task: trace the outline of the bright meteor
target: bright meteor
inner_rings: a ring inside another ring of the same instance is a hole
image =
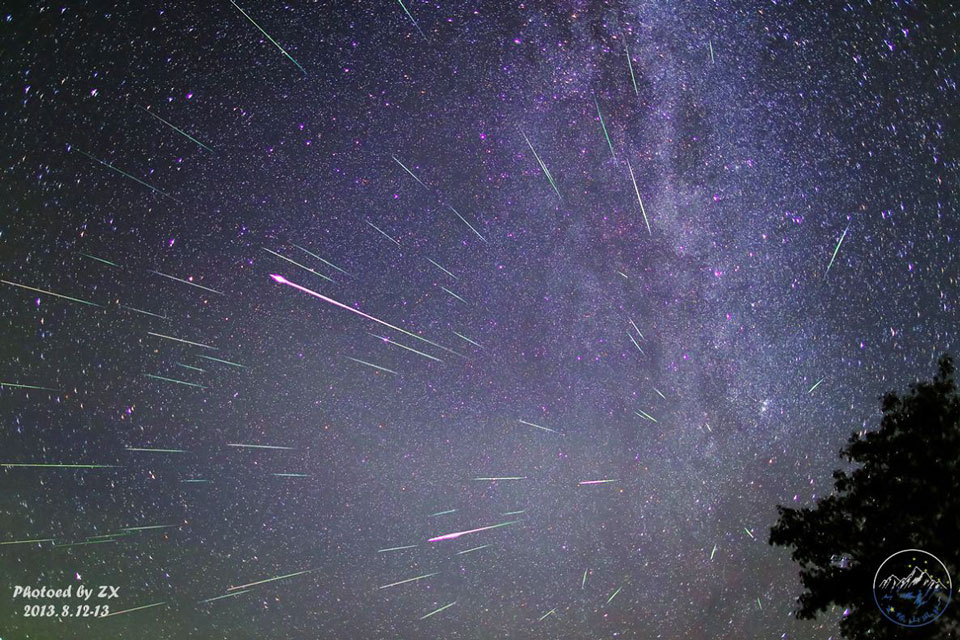
[[[453,533],[443,535],[429,539],[428,542],[432,542],[455,539],[461,536],[473,533],[499,528],[518,523],[520,520],[515,520],[507,522],[489,526]]]

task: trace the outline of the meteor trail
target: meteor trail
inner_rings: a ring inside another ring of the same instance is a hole
[[[44,390],[58,392],[61,390],[41,386],[29,385],[14,383],[0,382],[0,388],[4,387],[26,389],[40,390]]]
[[[590,569],[585,569],[584,573],[583,574],[581,586],[581,590],[583,590],[585,585],[586,577],[587,579],[588,571]]]
[[[310,474],[294,473],[274,473],[271,475],[278,477],[286,477],[303,478],[310,477]]]
[[[512,515],[518,515],[524,513],[525,513],[526,509],[522,510],[503,512],[501,515],[507,516]]]
[[[178,362],[177,361],[176,365],[184,368],[202,373],[205,373],[206,371],[200,368]]]
[[[462,551],[456,553],[455,555],[461,555],[469,553],[483,549],[491,546],[491,544],[481,545],[482,546],[475,547]]]
[[[393,155],[391,155],[394,161],[399,165],[424,188],[429,190],[428,186],[398,159]]]
[[[10,468],[19,467],[44,468],[64,468],[83,469],[106,468],[114,468],[118,465],[101,465],[79,464],[52,464],[30,463],[0,463],[0,467]]]
[[[198,357],[228,365],[239,368],[246,368],[246,365],[244,365],[237,363],[214,357],[202,355],[198,355]]]
[[[395,239],[375,225],[369,221],[365,221],[366,223],[382,235],[398,246],[401,246],[399,241]]]
[[[622,585],[612,594],[606,603],[608,605],[619,593],[622,589]]]
[[[524,419],[519,419],[518,421],[523,424],[529,426],[545,431],[553,433],[558,433],[553,429],[548,428],[537,424],[523,420]]]
[[[659,422],[653,417],[649,414],[645,412],[642,410],[635,410],[635,414],[646,419],[651,421],[655,423]]]
[[[352,275],[341,268],[317,255],[306,249],[296,244],[291,243],[294,247],[304,252],[334,269],[346,275]]]
[[[103,306],[88,301],[68,296],[37,288],[5,280],[0,279],[0,282],[21,288],[40,293],[80,303],[85,305],[97,307],[101,307]]]
[[[241,8],[232,0],[231,3],[272,43],[291,61],[300,69],[304,76],[308,75],[303,67],[278,43],[263,29]]]
[[[717,545],[715,544],[711,553],[710,558],[712,560],[717,550]]]
[[[417,354],[434,361],[443,362],[440,359],[425,353],[399,343],[390,339],[390,338],[381,336],[368,332],[368,334],[379,339],[388,344],[392,344],[393,345]]]
[[[452,331],[455,335],[479,348],[482,348],[480,344],[473,340],[455,331]]]
[[[229,591],[239,590],[248,587],[254,586],[279,580],[309,573],[317,569],[310,569],[312,570],[307,570],[266,579],[238,586],[232,586],[227,589]]]
[[[174,449],[144,448],[126,447],[126,451],[143,452],[172,453],[186,453],[189,451],[177,449]]]
[[[635,91],[635,95],[639,96],[639,93],[635,77],[629,50],[626,39],[624,34],[624,40],[626,55],[632,83]]]
[[[547,617],[556,612],[556,608],[554,608],[542,616],[538,619],[538,622],[542,621]]]
[[[808,393],[812,393],[825,379],[825,377],[823,377],[817,381],[809,390]]]
[[[376,552],[381,553],[410,549],[414,548],[418,545],[409,545],[405,546],[402,546],[390,548],[381,549]]]
[[[154,317],[161,319],[168,320],[167,316],[162,316],[157,314],[146,311],[133,307],[122,304],[119,304],[120,307],[125,309],[146,315]]]
[[[223,292],[183,279],[177,277],[153,270],[150,270],[150,272],[167,278],[179,282],[213,293],[220,295],[224,295]]]
[[[646,355],[642,348],[638,343],[636,340],[628,330],[628,336],[632,342],[640,352],[642,355]]]
[[[134,608],[110,613],[100,617],[103,618],[123,614],[141,610],[154,607],[160,606],[166,604],[166,602],[159,602]]]
[[[611,483],[617,482],[617,479],[604,479],[602,480],[581,481],[577,484],[581,485],[591,485]]]
[[[488,241],[453,207],[451,205],[447,205],[468,228],[480,239],[485,243]]]
[[[376,370],[398,375],[396,371],[391,370],[381,366],[348,356],[342,356],[347,359],[364,365],[372,368]]]
[[[440,288],[458,300],[464,303],[468,302],[463,298],[445,287],[441,285]]]
[[[312,269],[265,247],[264,246],[263,250],[281,259],[321,278],[330,282],[335,282],[333,279]]]
[[[429,514],[429,517],[434,517],[442,515],[445,515],[453,513],[457,511],[457,509],[450,509],[452,510],[448,510]]]
[[[753,539],[755,539],[755,538],[751,531],[745,527],[744,528],[745,532]]]
[[[559,199],[562,200],[556,184],[551,173],[549,171],[537,153],[532,144],[522,130],[519,131],[531,150],[541,169],[555,191]]]
[[[153,530],[167,528],[177,527],[179,525],[148,525],[150,526],[129,527],[125,527],[121,528],[121,531],[129,532],[136,531]]]
[[[117,540],[107,539],[102,540],[90,540],[82,542],[54,544],[52,548],[61,548],[79,546],[98,544],[109,543],[115,543]]]
[[[602,129],[604,135],[614,161],[616,161],[615,153],[614,152],[611,141],[608,134],[600,108],[595,97],[595,105],[597,109],[598,115]],[[629,56],[628,59],[629,62]]]
[[[163,123],[191,141],[210,152],[215,153],[211,148],[191,136],[171,123],[147,109],[143,109],[155,118],[159,120]]]
[[[406,7],[402,0],[398,0],[405,13],[421,35],[425,40],[429,41],[428,39]]]
[[[117,168],[112,165],[93,156],[78,148],[77,151],[83,155],[112,170],[146,187],[159,194],[180,204],[182,204],[180,201],[163,191],[144,181],[128,173]]]
[[[83,256],[96,261],[118,268],[123,268],[119,265],[104,259],[88,254],[82,252],[78,252]]]
[[[824,274],[824,278],[825,278],[833,264],[842,243],[849,229],[850,224],[848,223],[836,246],[830,261],[826,270]]]
[[[666,400],[666,398],[663,393],[662,393],[655,387],[653,387],[653,389],[661,398]]]
[[[421,617],[420,620],[424,620],[456,604],[456,600],[435,610]]]
[[[333,299],[296,284],[277,274],[271,274],[270,276],[275,282],[289,286],[302,292],[317,298],[370,320],[436,347],[440,348],[456,355],[461,355],[454,351],[420,336],[378,319],[370,315],[343,304]]]
[[[203,389],[207,389],[207,387],[201,385],[180,380],[146,373],[145,376],[153,379],[165,381],[196,388]]]
[[[162,334],[147,331],[149,332],[146,332],[150,335],[161,338],[186,344],[190,345],[209,349],[213,350],[217,350],[217,348],[204,344],[174,337]]]
[[[226,445],[230,447],[243,448],[270,449],[273,450],[296,450],[292,447],[268,445],[247,444],[230,443]]]
[[[712,45],[712,40],[708,42],[709,50],[711,59],[711,63],[715,63],[714,51]]]
[[[226,598],[234,597],[246,593],[250,590],[243,590],[223,595],[199,601],[198,604],[207,603]]]
[[[518,523],[520,520],[515,520],[489,526],[453,533],[443,535],[429,539],[428,542],[434,542],[455,539],[463,535],[499,528]]]
[[[500,481],[517,480],[521,480],[526,479],[526,476],[522,477],[478,477],[473,479],[476,481]]]
[[[439,269],[451,277],[455,280],[458,280],[457,276],[427,256],[426,259]]]
[[[652,235],[649,222],[645,210],[638,188],[633,170],[628,159],[627,161],[628,167],[630,174],[631,178],[635,191],[648,232],[649,235]]]
[[[32,543],[53,542],[55,539],[31,539],[27,540],[12,541],[4,542],[0,542],[0,546],[9,545],[25,544]]]
[[[378,590],[400,585],[421,580],[438,574],[439,572],[427,574],[424,575],[408,579],[385,585],[378,587]]]
[[[632,319],[629,319],[630,322],[634,329],[638,334],[641,339],[645,339],[642,333]]]

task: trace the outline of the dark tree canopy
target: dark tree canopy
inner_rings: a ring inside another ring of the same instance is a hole
[[[932,381],[914,384],[903,398],[890,392],[882,401],[883,416],[879,430],[853,434],[839,454],[854,465],[852,473],[834,471],[835,489],[832,494],[817,501],[813,507],[796,509],[778,506],[779,520],[771,529],[770,544],[792,548],[792,559],[798,563],[804,592],[800,596],[797,618],[810,619],[832,605],[851,610],[840,626],[843,636],[851,639],[960,638],[960,603],[952,602],[938,620],[921,628],[902,628],[883,617],[873,598],[873,580],[879,566],[891,555],[903,549],[923,549],[935,555],[945,564],[956,585],[960,572],[960,487],[958,468],[960,461],[960,400],[954,380],[952,359],[944,355],[939,362],[939,371]]]

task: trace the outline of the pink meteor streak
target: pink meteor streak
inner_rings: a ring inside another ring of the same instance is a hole
[[[453,533],[443,535],[429,539],[428,542],[433,542],[454,539],[467,534],[474,533],[497,528],[516,523],[520,521],[512,521],[498,524],[464,531]]]
[[[270,274],[270,277],[277,283],[287,285],[300,291],[358,315],[365,318],[402,333],[454,354],[459,355],[454,351],[420,336],[376,318],[372,316],[312,290],[287,280],[284,276],[276,274]]]

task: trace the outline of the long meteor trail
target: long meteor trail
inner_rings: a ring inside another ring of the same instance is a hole
[[[812,393],[825,379],[825,377],[821,377],[808,391],[808,393]]]
[[[436,572],[416,577],[403,580],[389,584],[378,587],[378,590],[380,590],[412,582],[414,582],[439,574]]]
[[[80,299],[29,286],[5,280],[0,279],[0,282],[13,286],[48,295],[80,303],[85,305],[97,307],[103,307],[95,303]]]
[[[223,292],[180,278],[154,270],[151,270],[150,272],[175,281],[179,282],[213,293],[220,295],[224,295]]]
[[[421,617],[420,620],[423,620],[443,611],[448,608],[453,606],[457,602],[454,601],[435,610]]]
[[[243,590],[239,591],[199,601],[198,604],[207,603],[226,598],[234,597],[249,592],[249,590]]]
[[[331,282],[335,282],[334,280],[325,275],[318,272],[313,269],[299,263],[268,248],[263,247],[263,250],[285,261],[325,280]]]
[[[488,243],[484,236],[479,233],[453,206],[447,205],[467,227],[480,239],[485,243]]]
[[[552,433],[558,433],[553,429],[552,429],[530,422],[520,419],[517,421],[522,424]]]
[[[241,448],[270,449],[271,450],[296,450],[292,447],[284,446],[267,445],[249,444],[229,443],[226,445],[230,447]]]
[[[392,340],[390,338],[367,332],[372,336],[381,340],[385,343],[393,345],[414,353],[434,361],[441,362],[440,359]]]
[[[461,536],[507,526],[520,522],[519,519],[498,524],[454,533],[446,534],[429,539],[428,542],[434,542],[459,538]]]
[[[149,378],[164,381],[178,384],[195,388],[204,389],[208,388],[205,386],[177,379],[146,373],[144,375]]]
[[[106,162],[101,160],[78,148],[77,151],[83,155],[112,170],[127,178],[132,180],[173,201],[182,204],[180,201],[154,186],[126,172],[121,170]]]
[[[585,485],[592,485],[613,483],[618,481],[615,479],[605,479],[601,480],[580,481],[578,484],[582,486]]]
[[[429,187],[417,176],[408,168],[395,156],[391,155],[392,159],[401,167],[423,187],[429,190]]]
[[[398,372],[392,370],[384,367],[355,358],[348,356],[343,357],[347,359],[377,370],[381,371],[395,375],[398,375]]]
[[[218,350],[217,348],[201,343],[191,341],[148,331],[147,333],[150,335],[161,338],[186,344],[190,345],[209,349],[214,350]]]
[[[227,589],[229,591],[233,591],[242,589],[249,587],[267,583],[301,575],[316,571],[316,569],[312,569],[266,579],[242,585],[232,586]]]
[[[398,246],[401,246],[400,242],[372,223],[368,221],[364,222],[374,229],[382,235]]]
[[[407,545],[403,546],[381,549],[376,552],[381,553],[403,550],[410,549],[417,547],[417,545]]]
[[[338,271],[347,275],[352,275],[343,269],[312,252],[299,245],[291,243],[293,247],[294,247],[300,250],[314,258],[319,260],[325,264]]]
[[[300,69],[305,77],[307,74],[306,70],[278,43],[258,24],[240,7],[232,0],[231,3],[272,43],[291,61]]]
[[[615,153],[610,139],[605,124],[599,105],[595,98],[595,104],[600,122],[604,136],[606,140],[612,156],[614,161],[616,161]]]
[[[403,10],[407,16],[413,24],[422,37],[429,42],[429,40],[426,36],[405,5],[402,0],[398,0]]]
[[[832,255],[831,259],[824,274],[824,278],[828,273],[833,264],[850,226],[849,222],[839,240]]]
[[[143,109],[148,113],[175,131],[201,147],[212,153],[216,153],[211,148],[191,136],[181,129],[152,112],[148,109]]]
[[[150,608],[165,605],[167,602],[160,602],[151,604],[115,612],[112,612],[101,617],[103,618],[132,612]]]
[[[630,175],[641,210],[649,235],[652,235],[652,233],[647,215],[641,198],[632,167],[629,162],[629,160],[627,160],[628,167]]]
[[[9,468],[19,468],[23,467],[36,468],[60,468],[83,469],[108,468],[114,468],[118,465],[75,464],[59,464],[37,463],[0,463],[0,467]]]
[[[0,388],[6,387],[11,388],[16,388],[32,390],[44,390],[57,392],[61,390],[57,389],[33,385],[29,385],[16,383],[0,382]]]
[[[549,170],[539,156],[530,141],[522,130],[519,131],[531,150],[541,169],[553,188],[557,195],[558,199],[562,200],[562,198],[552,175]]]

